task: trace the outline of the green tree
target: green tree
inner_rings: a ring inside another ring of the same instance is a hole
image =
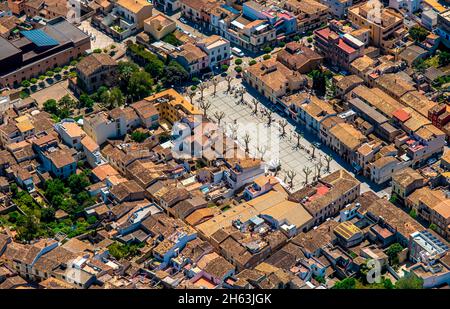
[[[391,245],[390,245],[388,249],[386,251],[387,256],[388,254],[389,261],[391,265],[397,265],[399,262],[398,255],[403,249],[403,248],[399,243],[395,243]]]
[[[166,86],[170,86],[180,84],[186,81],[187,80],[189,75],[187,71],[179,63],[175,61],[171,61],[168,66],[167,65],[164,69],[164,83]]]
[[[72,194],[77,194],[83,191],[87,186],[91,185],[91,183],[88,177],[91,171],[87,170],[81,173],[77,174],[74,174],[70,175],[67,181],[68,186]]]
[[[70,110],[65,108],[60,110],[59,110],[57,115],[60,119],[64,119],[69,117],[70,115]]]
[[[12,194],[13,198],[17,196],[18,192],[18,187],[16,183],[14,183],[10,185],[10,190]]]
[[[235,60],[235,64],[237,65],[241,65],[243,61],[241,60],[243,59],[238,58]]]
[[[58,110],[57,101],[53,99],[48,99],[50,100],[45,101],[43,105],[45,111],[52,114],[57,114],[58,112]]]
[[[79,100],[80,102],[80,107],[91,108],[92,108],[94,104],[94,100],[88,95],[84,93],[80,96]]]
[[[395,287],[391,280],[389,278],[385,278],[383,281],[383,285],[385,289],[394,289]]]
[[[127,90],[127,94],[131,96],[134,101],[140,100],[150,95],[152,84],[153,86],[153,81],[149,73],[143,71],[139,71],[132,74],[128,84]]]
[[[257,63],[256,60],[253,59],[249,61],[249,65],[251,66]]]
[[[42,208],[41,215],[41,221],[46,222],[51,222],[55,220],[55,211],[52,207],[48,207],[43,209]]]
[[[417,215],[416,211],[417,210],[413,209],[409,212],[409,214],[412,218],[416,219]]]
[[[412,39],[417,42],[421,42],[425,40],[429,33],[426,29],[420,26],[416,25],[417,26],[414,26],[409,29],[409,33]]]
[[[19,221],[19,219],[22,215],[17,211],[13,211],[8,214],[8,221],[11,223],[15,223]]]
[[[131,134],[131,139],[136,142],[141,143],[150,136],[148,135],[150,134],[137,130]]]
[[[63,210],[69,214],[76,214],[84,210],[84,209],[83,205],[79,203],[71,197],[67,197],[69,198],[63,198],[60,203],[59,206],[59,208]]]
[[[20,240],[30,241],[34,239],[38,236],[40,232],[40,228],[38,219],[34,216],[30,214],[28,215],[20,217],[23,218],[23,222],[20,223],[17,228],[18,236]]]
[[[390,199],[389,200],[391,203],[396,204],[397,200],[398,202],[398,197],[396,193],[393,192],[391,195]]]
[[[309,75],[312,77],[313,81],[313,88],[318,96],[322,96],[325,95],[326,91],[326,73],[325,73],[321,70],[312,70]]]
[[[182,42],[176,38],[176,36],[172,33],[171,33],[167,35],[161,40],[163,41],[170,44],[175,46],[179,46],[182,45]]]
[[[68,195],[69,191],[69,189],[65,187],[64,183],[60,180],[60,179],[56,178],[55,179],[49,180],[45,183],[45,190],[44,194],[47,199],[48,200],[49,200],[51,204],[57,208],[61,202],[58,199],[58,202],[54,199],[59,198],[65,199],[63,198]]]
[[[21,86],[25,88],[27,88],[31,86],[31,85],[30,81],[26,80],[25,80],[21,82]]]
[[[87,218],[87,222],[92,225],[93,224],[95,224],[97,222],[97,218],[94,216],[90,216]]]
[[[264,53],[269,53],[273,50],[272,49],[270,46],[266,46],[263,50]]]
[[[423,283],[424,283],[423,279],[414,274],[415,273],[411,273],[404,276],[398,280],[395,284],[395,288],[398,289],[423,289]]]
[[[152,61],[148,63],[145,67],[145,71],[149,73],[152,77],[157,78],[161,76],[162,76],[164,69],[164,62],[157,58]]]
[[[123,95],[121,90],[117,87],[113,87],[113,88],[102,93],[100,97],[100,101],[104,104],[104,106],[110,110],[123,105],[125,103],[125,99]]]
[[[80,205],[83,210],[84,208],[95,204],[95,198],[91,197],[87,191],[82,191],[75,195],[75,199],[78,204],[79,205]]]
[[[73,99],[70,95],[67,94],[61,98],[58,102],[58,106],[62,109],[66,109],[68,110],[72,108],[76,105],[74,100]]]
[[[322,284],[325,284],[326,282],[325,278],[322,276],[314,276],[314,279],[318,282]]]
[[[126,90],[128,83],[131,78],[132,74],[139,71],[139,66],[133,62],[123,61],[122,61],[118,63],[118,74],[120,87],[122,90]]]
[[[124,246],[120,244],[116,242],[115,242],[108,247],[109,253],[111,255],[118,260],[125,258],[126,254],[126,252],[123,247]]]
[[[346,278],[336,283],[333,287],[333,289],[355,289],[357,281],[353,278]]]
[[[450,52],[445,51],[441,51],[439,54],[439,65],[441,66],[445,66],[449,64],[450,64]]]

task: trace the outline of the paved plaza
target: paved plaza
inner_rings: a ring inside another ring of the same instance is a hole
[[[316,175],[316,167],[320,159],[323,164],[320,174],[322,176],[327,174],[327,163],[324,158],[326,155],[322,150],[316,149],[314,159],[311,155],[312,149],[311,142],[302,137],[300,142],[304,149],[296,148],[297,142],[295,134],[296,127],[289,123],[286,128],[286,136],[280,137],[281,129],[277,123],[284,118],[275,113],[272,114],[274,120],[270,126],[267,125],[267,117],[258,112],[258,115],[254,115],[252,101],[255,97],[247,92],[244,95],[244,100],[247,104],[240,103],[240,95],[231,94],[226,92],[228,86],[226,81],[221,81],[217,87],[216,96],[213,95],[213,86],[209,87],[204,93],[205,100],[211,102],[211,106],[207,112],[210,118],[214,119],[214,112],[223,112],[225,115],[221,122],[221,127],[227,132],[229,136],[237,136],[237,141],[245,149],[244,137],[247,133],[251,136],[249,147],[250,154],[256,157],[263,155],[264,161],[270,162],[278,158],[281,165],[281,169],[278,175],[283,181],[287,172],[292,171],[296,174],[293,184],[293,190],[301,188],[305,182],[305,174],[303,170],[305,167],[311,169],[311,173],[308,178],[309,183]],[[334,160],[330,162],[330,173],[342,167]],[[236,88],[241,86],[241,80],[235,79],[231,84]],[[196,100],[198,106],[198,100],[201,94],[197,94]],[[259,110],[264,108],[263,104],[260,104]],[[261,102],[261,98],[256,98]]]
[[[93,50],[98,48],[103,49],[109,47],[110,45],[123,46],[123,42],[116,42],[110,37],[104,33],[95,28],[90,24],[90,20],[86,20],[81,22],[80,29],[91,37],[91,49]]]
[[[69,95],[74,98],[72,93],[68,89],[68,80],[64,80],[56,83],[44,89],[43,89],[31,94],[31,97],[37,102],[39,107],[43,109],[43,103],[48,100],[50,99],[54,99],[57,101],[59,100],[66,95]]]
[[[354,175],[350,170],[350,166],[324,145],[318,143],[318,138],[309,132],[305,131],[303,127],[290,121],[285,129],[286,135],[281,137],[278,122],[285,119],[275,112],[270,103],[252,89],[246,88],[244,96],[244,104],[240,103],[240,96],[235,89],[234,93],[227,93],[227,81],[223,80],[217,85],[216,96],[213,95],[213,88],[211,84],[204,92],[204,99],[212,104],[207,112],[209,118],[214,120],[214,112],[223,112],[225,116],[221,121],[220,126],[226,131],[228,136],[236,137],[239,144],[245,149],[244,137],[247,133],[251,136],[249,147],[250,154],[256,157],[261,157],[261,150],[265,150],[263,158],[265,162],[270,162],[274,159],[279,159],[281,169],[277,175],[282,180],[289,182],[289,178],[286,179],[286,174],[289,170],[294,172],[295,176],[292,190],[300,189],[305,183],[306,178],[303,169],[308,168],[312,170],[307,179],[309,184],[317,174],[317,167],[322,161],[321,177],[342,168]],[[380,196],[384,196],[388,192],[367,181],[366,177],[356,176],[361,182],[361,192],[372,190]],[[261,110],[269,108],[273,110],[272,116],[273,120],[271,127],[267,126],[267,117],[262,115]],[[236,78],[231,82],[232,88],[237,89],[242,87],[241,79]],[[254,106],[251,102],[254,98],[260,102],[258,115],[253,114]],[[300,141],[301,149],[296,147],[297,143],[295,132],[301,132],[303,136]],[[272,143],[274,149],[268,149],[271,143],[266,141],[278,137],[278,143]],[[199,107],[200,95],[198,91],[193,103]],[[312,150],[311,142],[317,145],[313,159],[311,154]],[[334,158],[330,163],[330,168],[327,172],[327,156]]]

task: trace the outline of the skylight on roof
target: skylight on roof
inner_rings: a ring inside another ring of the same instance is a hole
[[[59,42],[40,29],[33,29],[35,30],[21,31],[22,35],[39,47],[46,47],[55,46],[59,44]]]

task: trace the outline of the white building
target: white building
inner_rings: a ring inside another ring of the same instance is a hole
[[[389,0],[389,7],[391,7],[398,10],[403,9],[405,9],[408,13],[412,14],[416,12],[416,11],[420,9],[421,1],[422,0]]]
[[[81,140],[86,134],[78,125],[74,120],[70,119],[65,119],[59,123],[55,124],[55,129],[58,133],[65,144],[71,147],[75,148],[79,150],[81,149]]]
[[[348,8],[352,6],[353,4],[353,0],[320,0],[319,2],[329,7],[330,13],[335,16],[339,18],[346,16]]]
[[[197,43],[197,46],[203,50],[208,56],[209,66],[211,69],[217,66],[224,64],[228,64],[231,54],[230,42],[227,40],[217,35],[210,35],[212,36],[206,37]]]
[[[422,13],[421,20],[422,24],[426,29],[431,30],[437,25],[437,12],[431,9],[424,9]]]
[[[85,117],[83,127],[86,133],[99,145],[103,144],[107,139],[112,138],[116,138],[122,136],[126,134],[127,130],[126,120],[123,114],[112,117],[105,112],[101,112],[96,114]]]
[[[369,164],[370,172],[370,179],[374,182],[378,184],[382,184],[392,179],[392,175],[397,171],[410,165],[410,162],[401,162],[398,158],[391,156],[386,156],[380,158]]]

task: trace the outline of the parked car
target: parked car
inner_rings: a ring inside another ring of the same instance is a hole
[[[234,47],[232,49],[231,47],[231,52],[237,56],[240,57],[244,57],[245,55],[242,51],[241,49]]]

